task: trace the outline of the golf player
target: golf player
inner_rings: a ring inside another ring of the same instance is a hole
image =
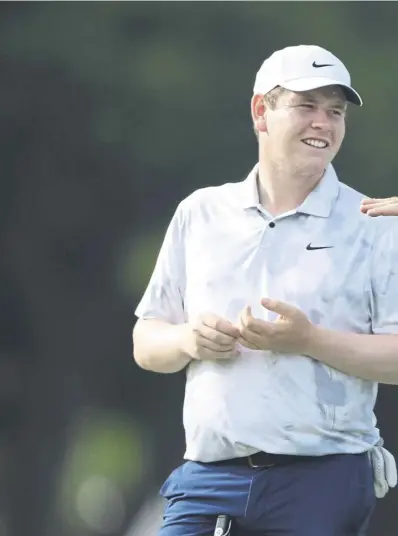
[[[398,384],[398,219],[368,217],[363,194],[340,182],[331,163],[344,140],[346,107],[363,103],[353,86],[347,68],[334,54],[318,46],[300,45],[278,50],[265,60],[256,74],[251,103],[251,116],[258,143],[258,161],[241,183],[238,176],[220,186],[199,189],[180,202],[165,235],[150,282],[136,310],[138,319],[133,332],[134,358],[140,367],[160,373],[173,373],[186,369],[186,387],[183,414],[186,443],[184,462],[169,475],[160,492],[167,499],[160,536],[212,536],[218,515],[232,521],[232,536],[364,536],[376,500],[397,484],[394,457],[383,446],[374,413],[378,383]]]

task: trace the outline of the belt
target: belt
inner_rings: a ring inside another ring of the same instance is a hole
[[[255,468],[267,468],[276,466],[287,465],[295,463],[309,461],[319,459],[319,456],[291,455],[267,453],[265,452],[257,452],[257,453],[247,456],[213,462],[210,462],[210,465],[231,465]]]

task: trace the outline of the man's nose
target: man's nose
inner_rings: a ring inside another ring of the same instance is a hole
[[[314,114],[312,120],[312,124],[313,128],[329,130],[330,128],[331,123],[331,119],[329,116],[328,111],[320,108],[316,110],[315,109]]]

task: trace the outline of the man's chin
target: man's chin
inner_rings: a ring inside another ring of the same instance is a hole
[[[295,167],[299,174],[308,175],[312,175],[321,177],[328,166],[332,160],[324,158],[324,155],[323,155],[319,157],[309,157],[301,159],[300,160]]]

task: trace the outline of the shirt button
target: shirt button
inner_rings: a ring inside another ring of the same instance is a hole
[[[275,227],[275,223],[274,222],[270,222],[269,225],[270,228],[274,228]]]

